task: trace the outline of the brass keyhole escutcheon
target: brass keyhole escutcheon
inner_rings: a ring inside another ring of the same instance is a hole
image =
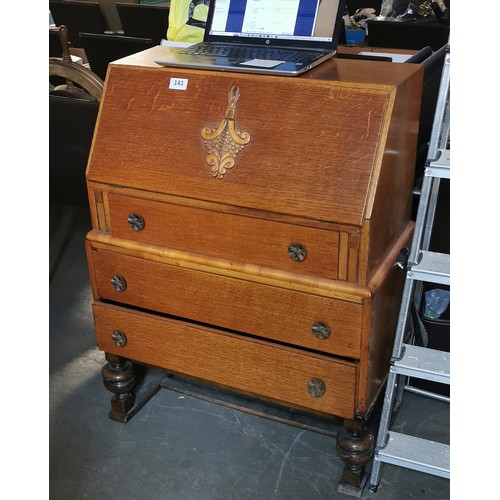
[[[315,337],[321,340],[327,339],[330,335],[331,331],[329,326],[325,323],[323,322],[318,321],[314,322],[311,328],[313,333]]]
[[[143,229],[145,225],[144,219],[139,215],[133,213],[129,215],[127,220],[128,224],[134,231],[138,231]]]
[[[307,256],[307,251],[305,247],[300,243],[291,243],[288,248],[288,254],[291,259],[298,262],[305,260]]]
[[[326,390],[326,386],[322,379],[318,378],[312,378],[308,383],[308,391],[311,396],[315,397],[319,397],[323,396]]]
[[[125,346],[127,342],[127,340],[126,335],[122,332],[117,330],[113,332],[111,336],[113,341],[116,346],[121,347]]]
[[[126,289],[127,285],[126,281],[123,277],[118,275],[114,275],[111,279],[111,283],[113,287],[116,291],[123,291]]]

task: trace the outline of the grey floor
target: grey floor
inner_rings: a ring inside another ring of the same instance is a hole
[[[336,454],[334,437],[252,414],[168,389],[161,389],[138,414],[124,425],[108,418],[110,395],[102,383],[101,369],[105,362],[103,354],[96,349],[91,312],[91,297],[84,245],[85,234],[90,228],[87,209],[51,204],[50,212],[50,500],[99,500],[109,498],[117,500],[227,500],[240,499],[267,500],[352,499],[353,497],[337,491],[343,466]],[[375,500],[450,499],[450,480],[384,464],[378,493],[370,493],[366,487],[361,498]],[[449,442],[449,403],[406,393],[396,421],[396,428],[430,439]]]

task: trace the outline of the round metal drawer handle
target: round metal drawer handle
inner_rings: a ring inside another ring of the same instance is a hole
[[[128,224],[134,231],[138,231],[143,229],[145,225],[144,219],[139,215],[137,214],[133,214],[133,213],[129,215],[127,220]]]
[[[113,287],[116,291],[123,291],[126,289],[127,285],[126,281],[123,277],[118,275],[114,275],[111,279],[111,283]]]
[[[331,331],[330,328],[326,323],[317,321],[315,322],[314,322],[311,328],[313,333],[315,337],[321,340],[327,339],[330,335]]]
[[[307,256],[307,251],[305,247],[300,243],[291,243],[288,248],[288,254],[291,259],[299,262],[304,260]]]
[[[116,346],[121,347],[125,346],[127,342],[127,340],[126,335],[122,332],[117,330],[113,332],[111,336],[113,341]]]
[[[326,390],[326,386],[322,379],[318,378],[312,378],[308,383],[308,391],[311,396],[315,397],[319,397],[323,396]]]

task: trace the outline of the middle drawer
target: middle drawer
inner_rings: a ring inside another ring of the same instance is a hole
[[[341,356],[358,359],[360,355],[360,345],[362,322],[362,305],[271,285],[177,266],[93,247],[89,253],[95,275],[94,292],[96,298],[113,301],[219,327]]]

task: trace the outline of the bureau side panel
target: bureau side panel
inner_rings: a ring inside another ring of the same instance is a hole
[[[357,412],[361,414],[369,413],[374,405],[387,378],[389,371],[392,352],[401,302],[401,298],[404,285],[404,271],[397,266],[390,264],[396,257],[397,244],[389,254],[384,266],[378,272],[380,278],[374,286],[371,298],[365,299],[363,310],[363,332],[361,344],[361,358],[359,372],[359,387],[357,405]],[[400,241],[403,245],[406,241]]]
[[[366,261],[366,283],[370,280],[386,256],[388,251],[407,229],[410,223],[412,215],[413,192],[415,169],[423,70],[421,69],[393,90],[391,97],[391,112],[387,114],[385,126],[388,128],[387,139],[380,170],[376,172],[377,176],[376,183],[377,188],[371,192],[371,198],[368,206],[367,217],[369,221],[363,229],[367,237],[369,249]]]
[[[141,362],[158,366],[170,371],[211,382],[246,393],[264,397],[273,401],[347,418],[353,418],[356,371],[356,364],[326,357],[235,335],[139,312],[134,312],[118,307],[95,303],[93,308],[95,317],[98,346],[101,350]],[[120,330],[127,338],[127,343],[119,348],[112,340],[112,332]],[[321,390],[316,393],[312,390],[315,386]]]

